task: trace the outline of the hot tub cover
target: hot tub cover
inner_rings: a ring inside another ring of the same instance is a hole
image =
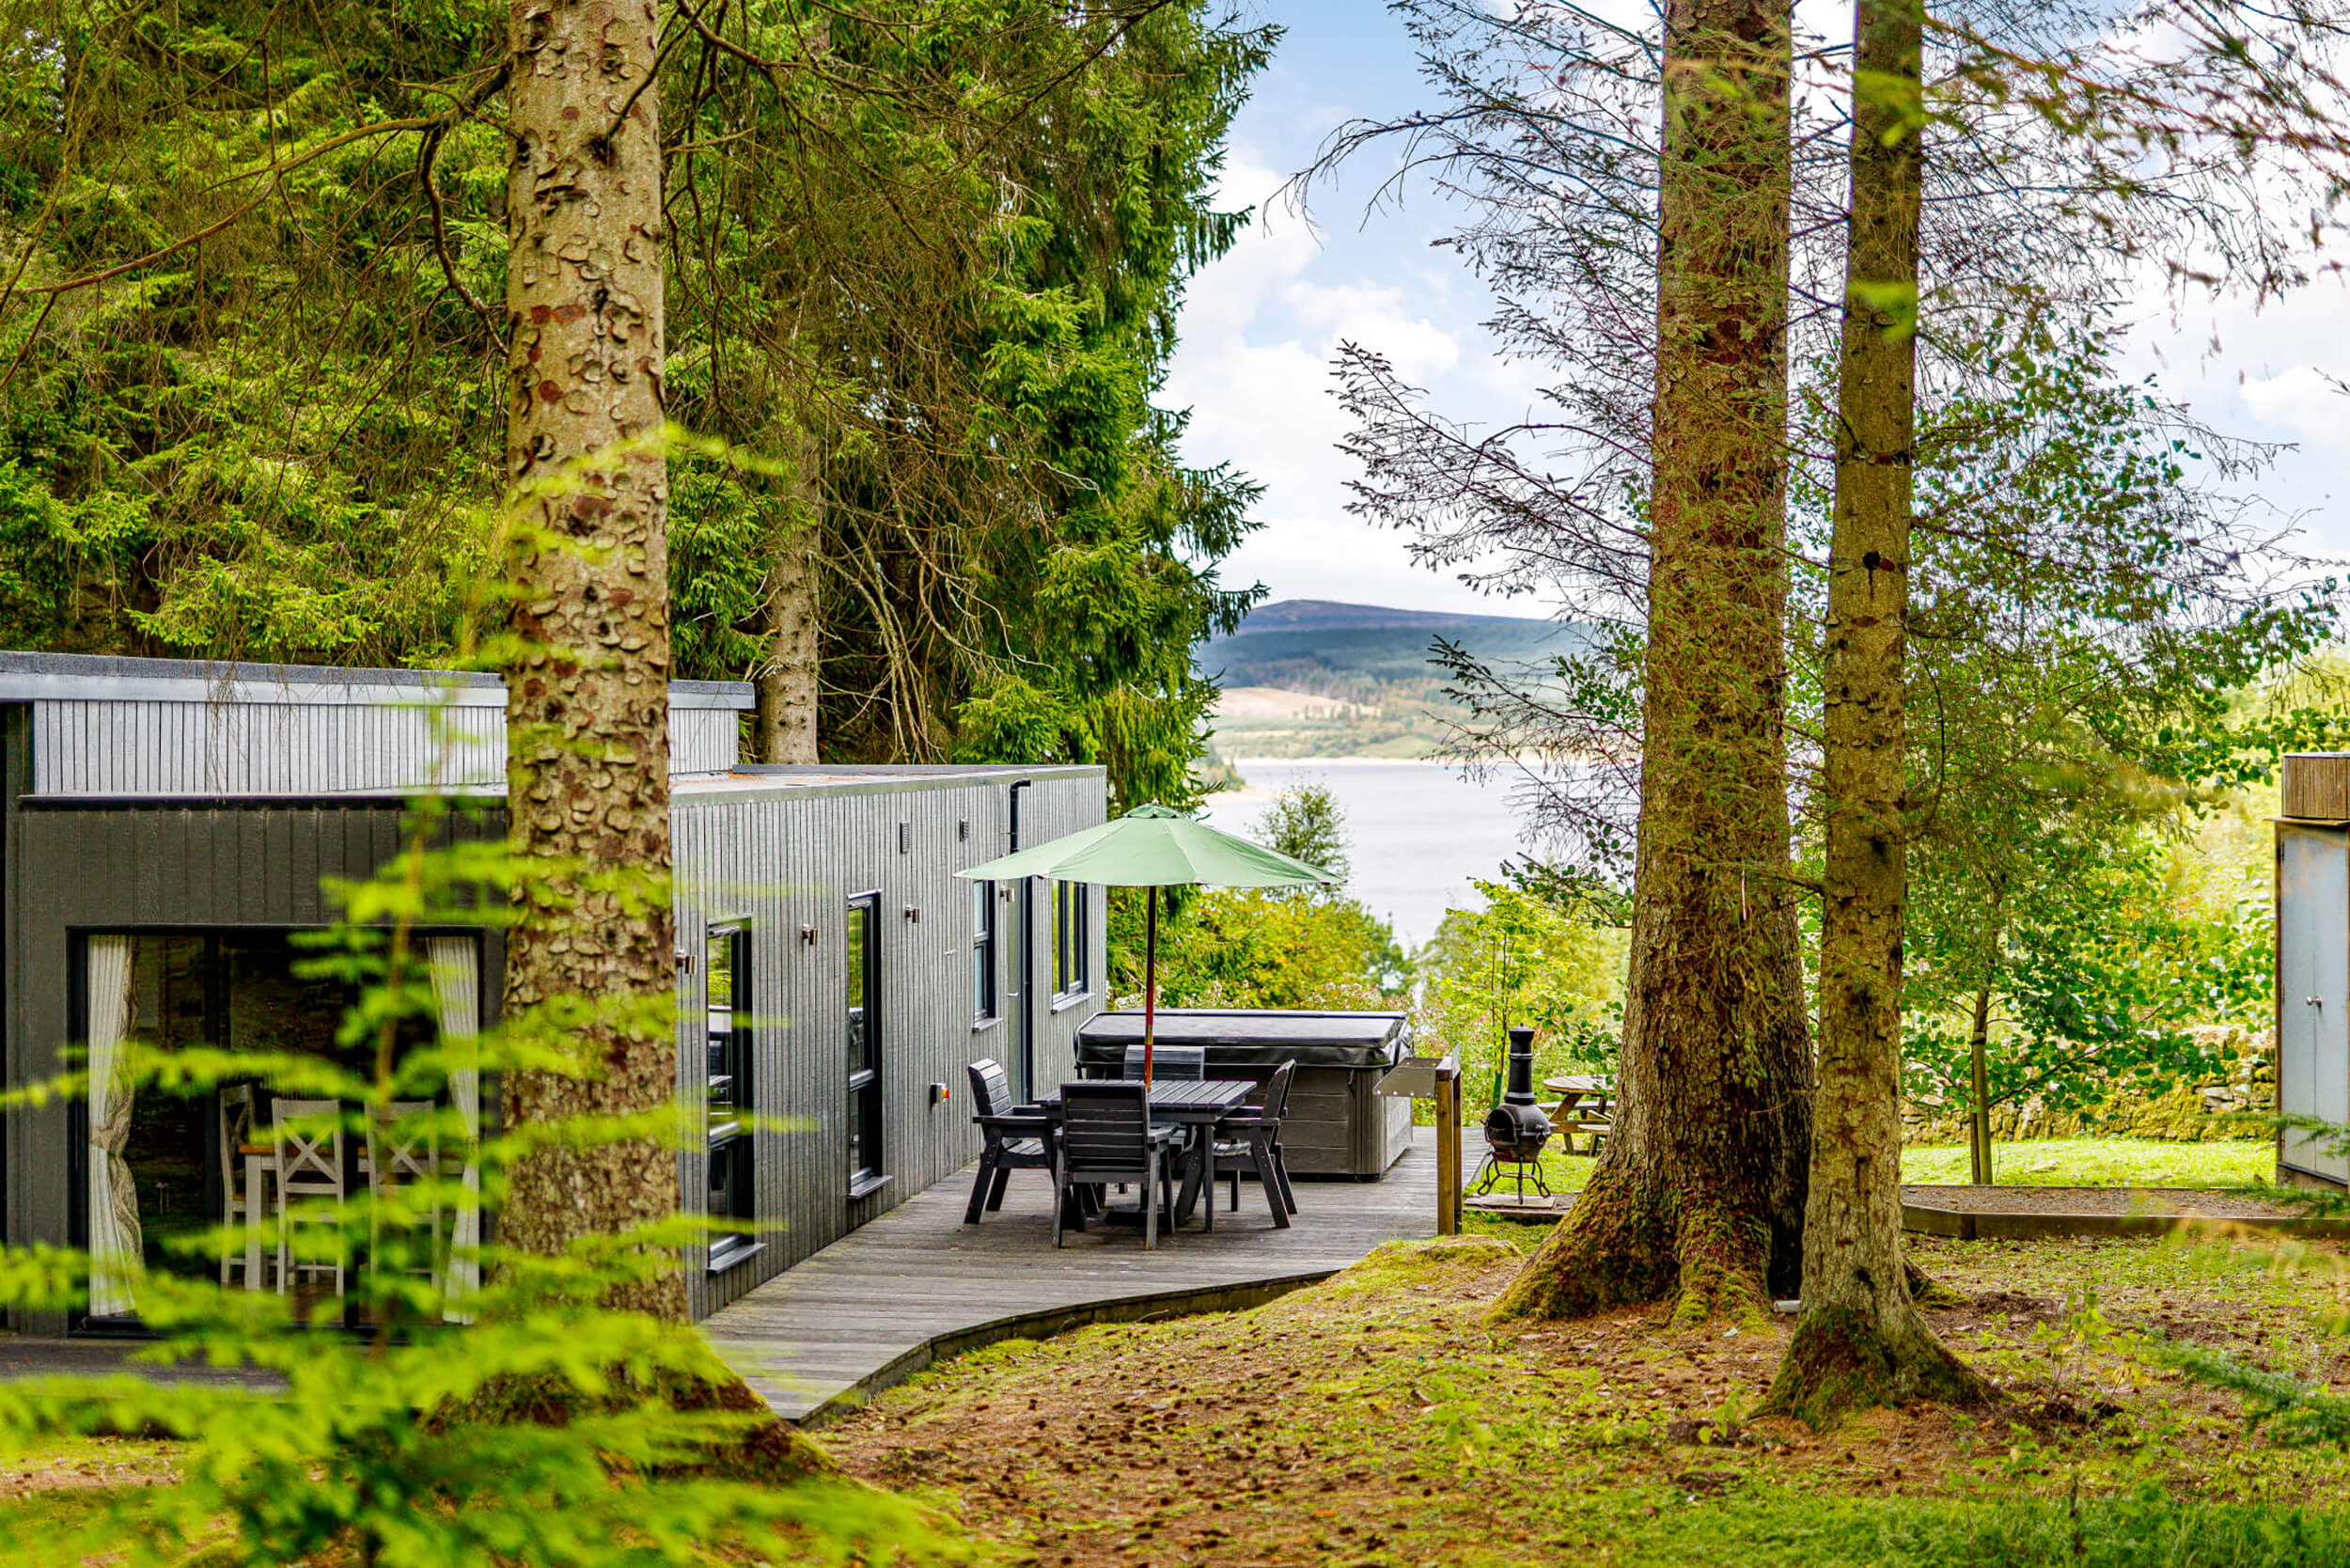
[[[1402,1058],[1409,1034],[1407,1016],[1402,1012],[1245,1010],[1166,1009],[1156,1014],[1157,1045],[1206,1046],[1209,1065],[1272,1067],[1293,1058],[1302,1066],[1387,1069]],[[1125,1048],[1142,1043],[1145,1019],[1140,1011],[1103,1011],[1079,1027],[1076,1049],[1079,1067],[1122,1066]]]

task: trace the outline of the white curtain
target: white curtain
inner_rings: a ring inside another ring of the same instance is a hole
[[[128,935],[96,935],[86,943],[87,1058],[89,1313],[94,1317],[119,1316],[134,1311],[133,1284],[141,1269],[143,1243],[135,1184],[124,1153],[131,1124],[134,1086],[128,1078],[130,1033],[133,1026],[132,940]]]
[[[480,1129],[480,1091],[478,1064],[479,1000],[478,951],[475,940],[467,937],[428,938],[428,955],[443,1045],[450,1062],[449,1086],[452,1104],[465,1120],[466,1152],[451,1238],[452,1256],[446,1291],[445,1319],[453,1322],[471,1322],[470,1303],[479,1285],[480,1216],[478,1147]]]

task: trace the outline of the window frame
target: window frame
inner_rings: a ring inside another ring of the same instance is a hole
[[[892,1179],[886,1171],[885,1046],[882,987],[881,893],[876,889],[854,895],[846,901],[848,912],[864,912],[864,941],[849,941],[847,933],[856,922],[844,916],[844,1024],[849,1011],[846,982],[850,974],[860,974],[861,1005],[856,1009],[862,1032],[862,1067],[851,1068],[846,1077],[848,1123],[844,1127],[865,1163],[851,1165],[847,1171],[847,1194],[852,1200],[866,1198],[888,1185]]]
[[[999,974],[998,954],[997,884],[992,881],[975,881],[973,905],[972,970],[975,1028],[997,1023],[1002,1014],[1002,990]]]
[[[1056,879],[1053,885],[1053,957],[1052,996],[1057,1006],[1089,996],[1093,988],[1091,946],[1090,942],[1091,884]]]
[[[709,1234],[706,1267],[713,1275],[732,1268],[764,1248],[756,1235],[756,1140],[747,1121],[753,1095],[751,1002],[753,990],[751,922],[745,919],[711,922],[705,929],[702,957],[702,1001],[705,1135],[704,1210],[706,1220],[739,1222],[742,1229]],[[713,1056],[711,988],[716,968],[711,959],[723,943],[727,950],[728,985],[727,1038],[722,1056]],[[731,1117],[722,1124],[715,1121],[714,1094],[721,1080],[729,1084]]]

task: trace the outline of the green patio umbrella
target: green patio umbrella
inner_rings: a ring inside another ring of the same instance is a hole
[[[1146,922],[1146,1010],[1144,1080],[1152,1077],[1155,1025],[1155,956],[1157,889],[1165,886],[1269,886],[1337,884],[1340,879],[1326,870],[1214,828],[1166,806],[1145,805],[1111,821],[957,872],[972,880],[1011,881],[1031,877],[1149,888]]]

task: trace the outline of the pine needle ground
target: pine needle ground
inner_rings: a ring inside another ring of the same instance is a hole
[[[2267,1252],[2131,1240],[2032,1244],[1919,1242],[1918,1262],[1965,1298],[1930,1315],[1943,1340],[2000,1383],[2009,1403],[1987,1417],[1920,1405],[1873,1413],[1825,1433],[1754,1418],[1791,1323],[1677,1334],[1652,1309],[1496,1333],[1479,1321],[1515,1266],[1508,1242],[1469,1237],[1391,1247],[1336,1280],[1251,1311],[1008,1343],[934,1369],[825,1435],[851,1471],[943,1504],[1008,1562],[1061,1565],[1715,1563],[1802,1564],[2286,1564],[2350,1561],[2350,1515],[2324,1514],[2350,1467],[2334,1450],[2284,1449],[2246,1429],[2232,1397],[2184,1382],[2154,1352],[2155,1336],[2192,1340],[2317,1382],[2350,1376],[2337,1287],[2314,1276],[2276,1271]]]

